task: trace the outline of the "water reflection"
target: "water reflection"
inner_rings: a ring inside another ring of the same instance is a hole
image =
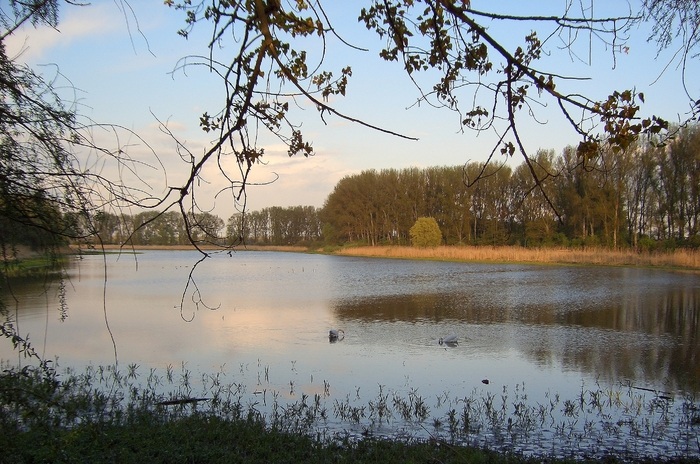
[[[61,301],[62,295],[65,295],[65,284],[64,277],[61,273],[57,272],[38,277],[14,278],[0,283],[0,297],[5,305],[7,310],[13,313],[20,313],[25,317],[44,317],[47,311],[58,311],[63,318],[67,317],[66,308],[62,306]]]
[[[60,355],[66,363],[109,363],[113,358],[110,337],[104,322],[107,315],[123,361],[159,366],[187,361],[204,369],[234,364],[305,362],[318,376],[330,371],[349,388],[360,383],[373,384],[408,377],[419,378],[422,374],[401,367],[407,361],[432,370],[445,368],[453,382],[463,382],[452,366],[467,362],[481,365],[473,378],[500,377],[511,383],[538,378],[543,385],[560,385],[559,377],[611,383],[630,382],[639,386],[675,391],[699,392],[698,320],[700,289],[697,275],[638,269],[419,262],[275,253],[244,252],[208,260],[193,270],[197,253],[160,251],[133,256],[107,256],[108,282],[104,287],[104,258],[90,255],[69,269],[65,295],[69,318],[62,322],[60,281],[18,282],[13,285],[17,303],[7,293],[3,296],[19,319],[20,332],[29,334],[47,355]],[[446,354],[438,339],[454,332],[461,341]],[[342,343],[329,347],[329,329],[344,329],[346,336]],[[6,344],[0,347],[1,358],[14,356]]]
[[[243,252],[209,259],[193,268],[200,255],[191,252],[151,251],[135,256],[88,256],[68,267],[65,280],[19,281],[12,284],[13,295],[2,288],[2,296],[23,335],[27,334],[44,357],[59,356],[60,366],[75,367],[113,363],[114,355],[106,320],[116,341],[120,364],[138,363],[144,369],[181,365],[198,372],[224,372],[257,402],[254,392],[274,392],[281,399],[296,401],[304,395],[322,394],[331,402],[349,402],[362,407],[381,390],[403,397],[419,392],[425,398],[441,398],[432,413],[440,415],[446,407],[464,408],[466,397],[491,398],[526,389],[531,405],[549,404],[553,396],[576,397],[584,388],[603,389],[623,383],[674,393],[676,397],[699,393],[698,323],[700,279],[694,274],[637,269],[421,262],[265,252]],[[0,341],[0,359],[18,359],[8,340]],[[345,332],[341,343],[328,343],[331,328]],[[440,338],[450,334],[460,337],[455,346],[440,345]]]
[[[406,289],[406,294],[355,296],[335,301],[332,307],[336,317],[348,325],[401,325],[397,332],[411,335],[414,339],[429,343],[440,330],[457,330],[465,340],[460,349],[467,351],[474,346],[486,355],[516,351],[538,366],[557,366],[566,371],[585,372],[590,378],[615,383],[625,382],[670,390],[698,391],[698,306],[700,290],[695,275],[675,274],[648,270],[575,268],[465,265],[461,271],[448,263],[450,282],[434,282],[434,289],[429,292],[411,293],[417,282],[431,282],[430,274],[399,280],[395,276],[391,284]],[[424,327],[417,331],[405,325]]]

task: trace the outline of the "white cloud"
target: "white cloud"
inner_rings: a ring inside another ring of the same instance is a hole
[[[108,3],[102,3],[97,5],[69,8],[65,5],[63,12],[65,16],[60,22],[56,29],[45,26],[34,27],[30,25],[25,25],[6,39],[7,53],[11,58],[20,54],[23,61],[33,63],[44,60],[54,49],[68,47],[75,41],[89,37],[104,36],[118,31],[125,26],[122,21],[115,20],[115,6]]]
[[[286,147],[267,147],[264,162],[253,167],[246,190],[247,194],[246,209],[251,210],[258,210],[266,207],[277,206],[287,207],[300,205],[321,206],[338,181],[351,172],[340,158],[322,150],[316,156],[305,158],[300,156],[288,157],[286,153]],[[225,180],[220,174],[215,163],[209,163],[202,177],[212,183],[205,188],[200,186],[200,198],[210,201],[214,193],[228,186]],[[216,213],[223,218],[229,217],[235,210],[231,196],[222,194],[216,201]],[[231,159],[227,168],[234,172],[238,172]]]
[[[251,211],[273,206],[287,207],[301,205],[321,206],[336,184],[342,177],[351,173],[343,156],[330,150],[319,149],[316,156],[305,158],[301,156],[288,157],[285,145],[266,145],[264,162],[254,166],[246,188],[247,196],[246,209]],[[107,130],[95,130],[94,143],[114,150],[120,146],[135,162],[131,164],[137,173],[119,167],[114,159],[103,157],[98,161],[93,154],[89,160],[91,165],[100,168],[103,175],[117,182],[143,189],[143,196],[161,197],[168,192],[168,188],[182,186],[190,173],[191,165],[181,159],[181,155],[187,156],[186,151],[160,129],[157,122],[133,128],[133,133],[122,129],[115,132]],[[216,159],[211,158],[205,165],[193,189],[199,209],[215,213],[225,220],[237,210],[234,195],[238,193],[238,189],[226,191],[231,185],[221,173]],[[194,136],[186,124],[176,120],[168,121],[168,129],[199,159],[211,145],[210,137],[202,132],[194,131]],[[234,158],[230,156],[222,159],[222,165],[233,181],[240,181],[240,174]],[[176,200],[178,195],[172,194],[171,200]]]

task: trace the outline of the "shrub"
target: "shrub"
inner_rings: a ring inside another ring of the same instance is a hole
[[[643,251],[647,252],[655,250],[657,245],[655,240],[647,236],[643,236],[639,238],[637,246],[639,251]]]
[[[412,245],[418,247],[432,247],[440,245],[442,240],[442,234],[438,224],[434,218],[426,217],[419,217],[409,231]]]

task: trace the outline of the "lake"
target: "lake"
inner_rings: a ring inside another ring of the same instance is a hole
[[[37,352],[48,358],[57,357],[59,366],[81,369],[106,364],[137,364],[141,370],[186,370],[198,374],[217,372],[239,385],[241,397],[266,414],[272,402],[297,402],[318,394],[330,412],[315,426],[324,432],[424,437],[447,435],[459,442],[513,449],[525,453],[551,453],[563,456],[588,456],[607,453],[698,455],[695,399],[700,391],[699,317],[700,277],[693,273],[627,268],[458,263],[344,257],[309,254],[243,251],[216,255],[200,262],[196,251],[148,251],[135,254],[88,255],[69,263],[64,281],[18,281],[12,285],[16,300],[5,299],[22,335],[28,334]],[[20,362],[6,339],[0,346],[1,359]],[[377,403],[393,406],[391,417],[377,418]],[[459,414],[470,418],[457,435],[451,425]],[[328,337],[329,329],[341,329],[345,334],[333,344]],[[440,344],[441,337],[458,336],[458,344]],[[402,404],[412,407],[413,414],[402,413]],[[420,415],[416,404],[427,406]]]

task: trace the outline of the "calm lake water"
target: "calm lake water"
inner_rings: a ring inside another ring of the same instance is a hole
[[[12,287],[18,301],[6,300],[22,334],[29,334],[35,348],[47,358],[58,357],[59,365],[78,368],[115,363],[115,350],[108,327],[113,335],[119,365],[138,364],[143,369],[185,368],[196,373],[223,372],[253,400],[272,391],[280,401],[297,401],[304,395],[321,395],[335,413],[321,427],[358,433],[371,429],[382,434],[438,435],[450,409],[458,411],[466,404],[487,404],[490,398],[503,412],[503,430],[511,430],[508,418],[519,419],[519,402],[533,411],[546,405],[553,411],[541,424],[535,438],[504,439],[495,428],[484,425],[467,434],[472,443],[503,446],[525,452],[552,452],[564,455],[591,455],[601,450],[665,454],[698,455],[697,426],[686,419],[694,414],[694,399],[700,391],[700,307],[700,277],[696,274],[642,269],[457,263],[372,259],[305,254],[249,251],[218,255],[196,264],[201,255],[184,251],[149,251],[134,255],[87,256],[70,264],[62,293],[59,282],[17,282]],[[394,420],[378,425],[361,420],[339,420],[341,406],[366,404],[388,394],[424,400],[430,411],[426,420]],[[626,405],[622,411],[584,412],[574,417],[565,413],[564,398],[579,399],[588,391],[601,392],[612,398],[614,390],[630,401],[664,401],[661,413],[649,410],[650,417],[633,427],[624,425],[637,418]],[[610,434],[609,426],[620,432],[640,426],[660,428],[660,420],[671,436],[645,438],[633,429],[633,443],[624,435]],[[17,355],[7,341],[1,341],[0,358],[17,362]],[[600,433],[587,435],[586,425],[602,413]],[[336,343],[329,343],[328,329],[342,329],[346,336]],[[439,338],[455,334],[460,341],[454,346],[440,345]],[[669,409],[686,420],[662,422]]]

